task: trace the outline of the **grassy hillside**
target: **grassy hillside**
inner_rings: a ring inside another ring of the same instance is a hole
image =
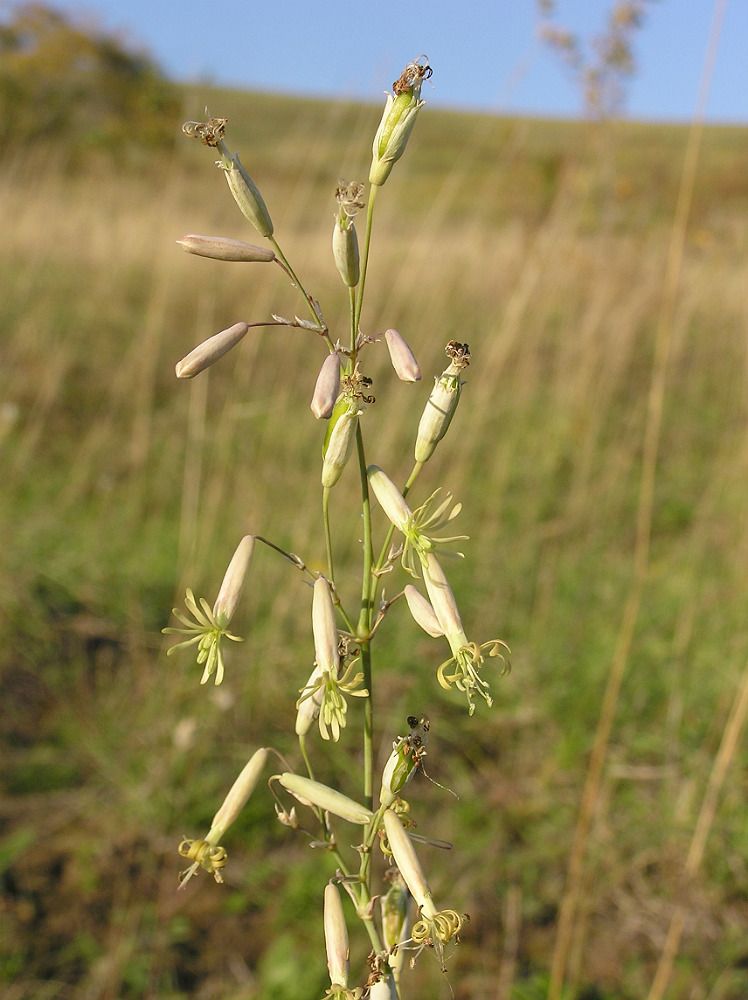
[[[378,688],[383,758],[407,713],[426,711],[433,721],[427,780],[409,790],[423,833],[455,842],[448,858],[428,856],[435,894],[457,899],[472,921],[448,967],[456,998],[545,998],[573,840],[608,679],[621,676],[608,748],[594,800],[568,962],[568,999],[633,1000],[647,995],[679,907],[685,927],[667,997],[736,1000],[748,993],[748,827],[745,796],[748,755],[740,720],[748,654],[748,382],[746,287],[748,144],[745,129],[711,128],[704,132],[672,312],[662,307],[688,131],[674,126],[526,121],[436,112],[426,106],[403,161],[380,194],[363,327],[372,335],[394,326],[408,338],[425,374],[418,386],[395,385],[384,359],[375,371],[369,461],[407,474],[416,423],[448,339],[468,341],[474,358],[456,420],[419,483],[422,498],[443,483],[463,502],[471,536],[453,579],[466,625],[511,644],[513,672],[493,683],[496,705],[467,719],[461,700],[439,691],[433,676],[441,654],[398,607],[386,641],[387,681]],[[230,266],[188,256],[173,242],[187,231],[253,239],[204,147],[182,138],[174,121],[174,154],[142,170],[58,171],[54,155],[19,151],[1,173],[0,442],[2,458],[0,591],[3,775],[0,970],[8,997],[288,1000],[324,994],[318,857],[273,820],[269,796],[257,795],[230,837],[226,887],[198,879],[176,896],[177,842],[207,825],[229,784],[260,740],[294,754],[292,696],[309,670],[308,600],[300,580],[281,561],[258,556],[236,631],[248,638],[232,655],[223,687],[204,690],[190,658],[165,657],[161,629],[187,586],[210,596],[241,533],[262,533],[321,569],[324,552],[315,483],[321,431],[307,407],[322,354],[301,331],[255,331],[207,376],[177,384],[172,365],[197,342],[232,323],[299,311],[292,292],[270,268]],[[203,105],[229,118],[229,137],[264,194],[284,249],[321,303],[329,327],[345,336],[347,303],[329,251],[337,179],[365,177],[380,107],[308,102],[273,96],[201,91],[184,95],[184,118],[201,118]],[[412,975],[412,996],[449,996],[436,962],[426,953]],[[358,739],[351,733],[327,754],[329,771],[343,779]],[[358,522],[341,517],[341,566],[356,555]],[[641,484],[657,443],[651,511]],[[353,473],[336,489],[357,492]]]

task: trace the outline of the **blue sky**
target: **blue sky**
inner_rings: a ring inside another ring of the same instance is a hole
[[[434,69],[433,88],[426,83],[422,96],[434,105],[515,114],[577,116],[581,110],[581,96],[556,57],[537,42],[536,0],[383,0],[357,5],[338,0],[127,0],[92,0],[80,3],[52,0],[51,6],[76,14],[91,12],[103,28],[120,32],[131,42],[146,48],[170,77],[183,80],[207,79],[212,82],[250,89],[373,100],[389,87],[406,63],[425,52]],[[716,0],[654,0],[636,40],[637,74],[627,89],[627,114],[634,119],[689,121],[695,107]],[[748,123],[748,3],[744,0],[728,0],[706,118],[712,121]],[[557,0],[557,21],[589,39],[600,29],[613,0]]]

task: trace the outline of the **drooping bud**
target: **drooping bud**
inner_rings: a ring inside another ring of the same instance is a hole
[[[348,977],[349,939],[340,894],[336,885],[328,883],[324,891],[324,928],[328,969],[332,987],[338,986],[347,987]]]
[[[213,364],[240,342],[249,330],[248,324],[244,322],[239,322],[207,339],[176,364],[175,371],[178,378],[192,378]]]
[[[451,341],[446,349],[448,355],[452,360],[440,377],[435,380],[435,385],[430,395],[420,420],[415,445],[415,458],[417,462],[424,463],[431,457],[436,446],[446,433],[456,409],[463,384],[460,380],[460,373],[469,365],[470,355],[468,345]]]
[[[242,262],[272,262],[275,258],[275,253],[269,249],[254,246],[243,241],[217,236],[208,236],[193,234],[189,234],[176,241],[187,252],[208,258],[225,261]]]
[[[336,403],[329,422],[323,448],[323,464],[321,482],[323,487],[330,488],[337,483],[352,451],[356,435],[358,417],[363,411],[357,404],[356,400],[348,396],[341,396]]]
[[[397,487],[379,467],[372,465],[367,468],[367,475],[369,483],[379,503],[392,524],[405,534],[412,516],[412,512]]]
[[[384,335],[393,368],[399,379],[406,382],[415,382],[420,380],[421,376],[419,366],[413,353],[402,336],[395,329],[388,329]]]
[[[259,191],[246,170],[241,163],[237,152],[231,157],[224,152],[217,165],[224,170],[229,187],[234,198],[243,215],[254,227],[261,236],[268,237],[273,234],[273,224],[266,206]]]
[[[418,112],[425,102],[420,100],[420,93],[423,80],[431,76],[432,71],[427,62],[422,64],[419,59],[407,65],[401,77],[393,84],[394,95],[388,94],[385,108],[373,144],[373,155],[369,178],[371,184],[381,186],[389,175],[395,162],[401,157],[404,151]]]
[[[255,536],[247,535],[242,538],[236,549],[227,569],[217,598],[213,607],[213,615],[220,627],[225,628],[233,617],[252,558],[255,542]]]
[[[418,625],[428,634],[435,638],[444,635],[444,631],[431,605],[415,587],[409,584],[404,589],[404,595],[412,616]]]
[[[339,393],[340,383],[340,361],[336,352],[328,355],[322,365],[317,379],[311,404],[312,411],[317,419],[328,419],[331,415]]]
[[[280,783],[296,798],[303,804],[311,804],[321,809],[332,813],[349,822],[360,825],[366,825],[372,818],[373,814],[370,810],[334,789],[306,777],[289,772],[285,772],[279,776]]]
[[[244,768],[229,791],[223,803],[215,815],[206,842],[213,844],[219,843],[223,835],[240,813],[256,786],[267,762],[268,754],[266,749],[260,748],[254,754]]]

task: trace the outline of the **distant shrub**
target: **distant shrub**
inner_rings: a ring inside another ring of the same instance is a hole
[[[30,144],[53,144],[73,162],[94,149],[114,154],[144,146],[150,149],[170,143],[170,131],[163,123],[178,114],[178,93],[146,54],[129,50],[121,38],[106,34],[90,23],[74,22],[66,14],[39,3],[17,5],[0,17],[0,156]]]

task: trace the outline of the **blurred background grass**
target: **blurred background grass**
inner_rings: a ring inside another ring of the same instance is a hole
[[[325,992],[320,906],[324,861],[273,820],[269,796],[257,794],[230,836],[226,887],[199,878],[175,896],[178,840],[205,829],[229,784],[256,746],[273,744],[293,756],[293,700],[310,669],[309,600],[302,579],[268,552],[259,552],[236,624],[246,643],[230,650],[225,685],[201,689],[190,657],[165,658],[160,630],[188,585],[211,599],[239,536],[258,532],[320,566],[323,550],[316,483],[321,431],[307,407],[323,351],[312,335],[290,330],[255,331],[213,370],[186,386],[175,381],[172,364],[201,339],[235,322],[300,311],[294,293],[272,268],[222,265],[183,254],[174,241],[188,231],[253,239],[204,148],[178,134],[181,121],[210,112],[229,117],[229,137],[264,194],[282,246],[320,302],[331,330],[346,331],[346,299],[328,252],[336,181],[364,176],[380,108],[200,89],[168,92],[154,112],[160,126],[108,134],[91,144],[75,123],[7,144],[0,175],[2,294],[0,301],[0,440],[2,463],[0,576],[2,739],[0,975],[10,998],[292,998]],[[473,918],[448,967],[456,997],[545,997],[568,859],[589,754],[629,589],[654,338],[687,134],[676,126],[525,121],[426,110],[378,203],[364,330],[400,329],[419,357],[425,379],[415,387],[395,383],[382,349],[371,352],[376,404],[367,415],[368,457],[397,477],[408,471],[416,423],[448,339],[468,341],[474,358],[457,417],[417,486],[421,497],[443,483],[464,503],[465,561],[453,569],[454,587],[471,638],[503,637],[513,648],[513,672],[492,682],[497,704],[467,719],[461,698],[440,692],[433,675],[444,653],[397,606],[382,629],[376,702],[381,761],[409,712],[433,719],[427,780],[412,785],[410,800],[422,833],[455,842],[452,854],[424,856],[436,897]],[[745,801],[748,756],[742,744],[727,775],[699,874],[686,883],[684,863],[714,758],[748,657],[748,440],[746,279],[748,154],[745,129],[713,127],[704,132],[667,368],[648,575],[591,832],[567,996],[624,1000],[646,995],[675,906],[687,903],[685,932],[669,997],[740,998],[748,994],[748,825]],[[358,486],[352,471],[334,491],[340,566],[355,565],[359,523],[345,511]],[[344,785],[360,747],[354,724],[337,747],[323,747],[320,771]],[[437,964],[424,954],[411,978],[410,995],[447,995]]]

